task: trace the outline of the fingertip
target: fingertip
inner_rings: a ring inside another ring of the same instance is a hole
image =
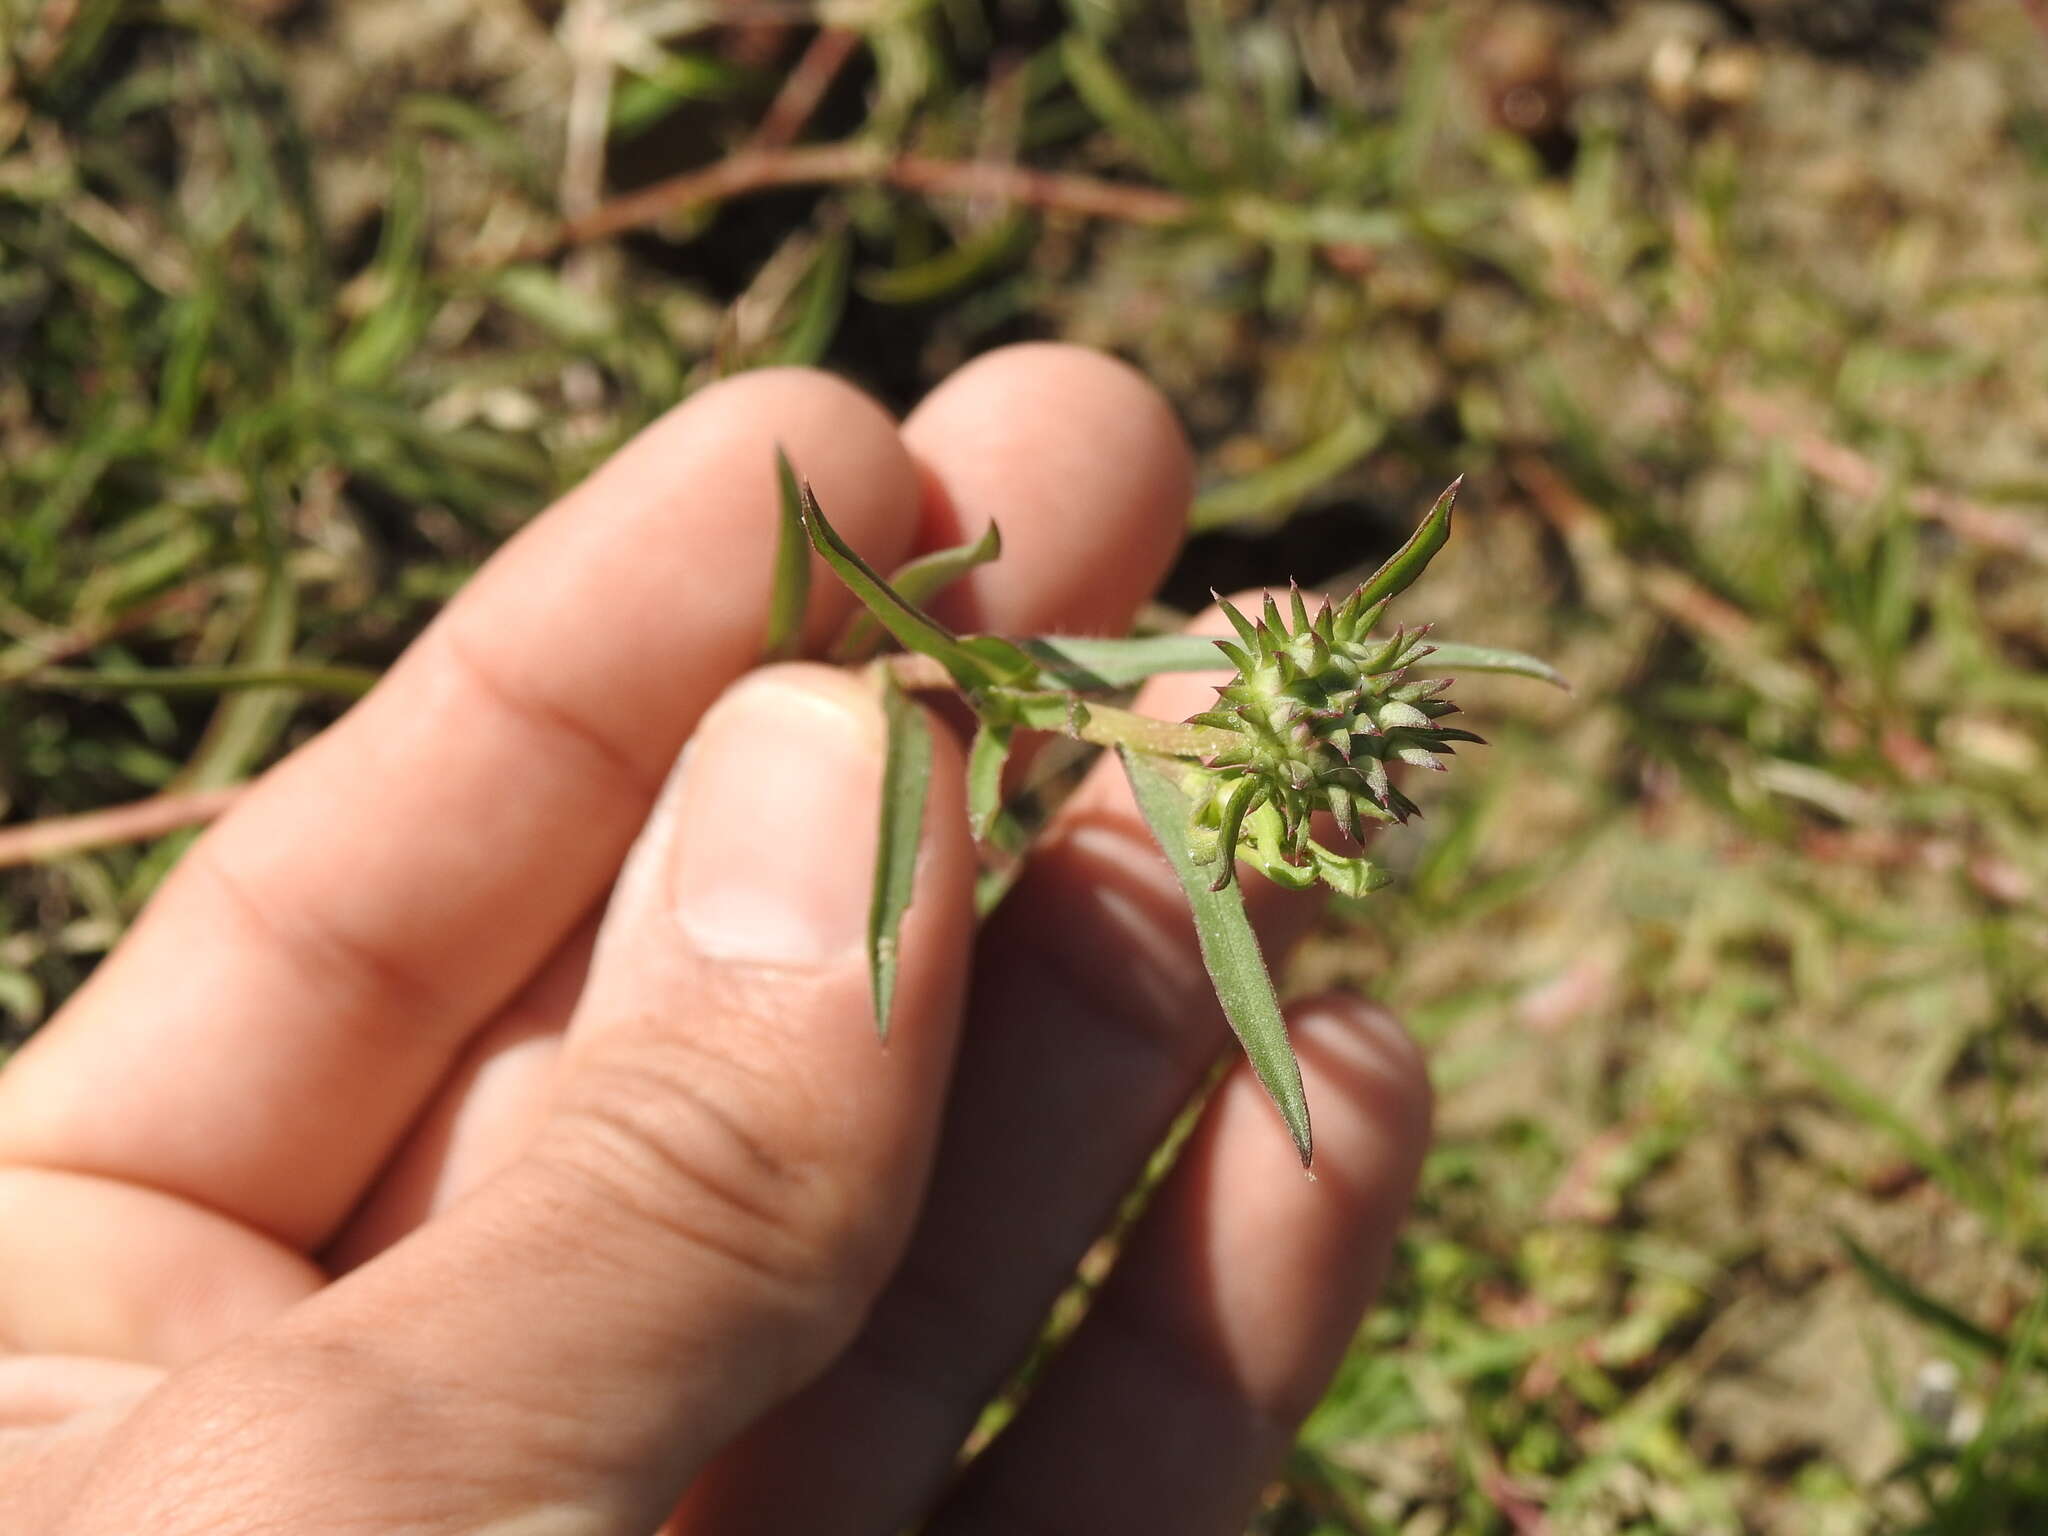
[[[815,708],[841,713],[865,722],[878,753],[884,736],[883,717],[878,691],[869,676],[815,661],[790,661],[755,668],[735,682],[706,715],[699,729],[707,729],[724,716],[737,713],[755,713],[770,717],[793,708]]]
[[[1296,1004],[1287,1011],[1317,1137],[1312,1179],[1303,1177],[1281,1119],[1247,1065],[1238,1063],[1212,1103],[1178,1180],[1177,1220],[1184,1238],[1180,1261],[1207,1264],[1207,1302],[1186,1323],[1262,1412],[1278,1422],[1293,1423],[1310,1412],[1364,1312],[1377,1295],[1415,1189],[1430,1132],[1428,1070],[1420,1052],[1389,1013],[1357,999],[1332,995]],[[1284,1329],[1257,1323],[1277,1308],[1292,1319]]]
[[[783,441],[794,461],[800,444],[826,459],[844,451],[880,452],[908,482],[914,472],[897,436],[897,423],[887,409],[853,383],[820,369],[781,365],[737,373],[702,387],[648,429],[657,434],[668,431],[676,416],[695,416],[697,430],[716,423]],[[816,478],[807,466],[798,465],[808,477]]]
[[[655,905],[677,913],[702,956],[753,964],[828,967],[865,945],[878,855],[874,819],[889,789],[890,731],[876,677],[806,661],[761,667],[743,676],[706,712],[621,881],[622,892],[642,889],[641,866],[651,859],[664,866]],[[971,861],[964,828],[963,767],[953,735],[927,719],[921,868],[929,905],[956,893],[959,869]]]
[[[1056,343],[1027,343],[992,351],[953,374],[913,412],[903,427],[903,440],[928,469],[921,541],[934,549],[966,541],[993,519],[1005,535],[1005,558],[965,579],[936,606],[945,618],[962,626],[1009,631],[1113,632],[1124,627],[1170,566],[1184,536],[1193,483],[1192,452],[1171,407],[1155,387],[1128,364],[1091,349]]]
[[[855,385],[819,369],[776,367],[735,374],[699,389],[651,423],[591,483],[638,480],[670,498],[698,503],[708,492],[727,493],[726,486],[694,481],[714,469],[751,466],[768,486],[774,453],[779,446],[823,499],[837,495],[845,504],[848,519],[871,508],[889,508],[904,524],[900,537],[906,546],[920,491],[919,474],[889,412]]]
[[[1312,1175],[1281,1202],[1299,1201],[1332,1240],[1345,1233],[1369,1243],[1388,1235],[1410,1198],[1430,1136],[1434,1106],[1425,1057],[1396,1019],[1379,1006],[1346,994],[1329,994],[1289,1005],[1287,1030],[1299,1064],[1316,1135]],[[1286,1179],[1297,1159],[1275,1108],[1247,1065],[1241,1061],[1218,1094],[1213,1150],[1216,1176],[1234,1184]]]
[[[694,565],[708,565],[707,550],[716,549],[744,572],[694,596],[702,617],[723,619],[722,628],[736,636],[755,637],[765,621],[769,577],[779,523],[775,515],[775,453],[781,449],[812,488],[839,532],[871,562],[888,570],[912,549],[923,494],[921,476],[889,412],[858,387],[829,373],[810,368],[776,367],[740,373],[703,387],[657,419],[568,499],[598,516],[656,507],[670,539],[684,540]],[[813,648],[823,644],[843,621],[852,600],[815,558],[806,638]],[[647,549],[641,558],[651,573],[672,566],[674,549]],[[664,528],[642,524],[635,534],[663,536]]]
[[[885,751],[887,730],[880,683],[875,673],[807,660],[777,663],[754,669],[739,680],[714,708],[745,704],[752,708],[763,694],[771,699],[802,700],[851,715],[867,723],[877,758]],[[932,771],[926,788],[927,826],[951,828],[956,820],[964,827],[964,753],[956,733],[945,727],[942,715],[921,702],[914,703],[929,727]]]

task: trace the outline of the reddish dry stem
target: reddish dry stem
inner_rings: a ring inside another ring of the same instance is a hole
[[[184,828],[207,823],[226,810],[248,786],[234,785],[216,789],[164,794],[98,811],[72,816],[47,818],[0,830],[0,867],[42,862],[103,847],[159,837]]]
[[[776,151],[794,142],[810,121],[827,90],[857,50],[862,36],[854,29],[829,26],[821,29],[812,39],[798,62],[793,66],[746,147],[749,154]]]
[[[1790,423],[1785,412],[1764,398],[1745,390],[1733,390],[1727,397],[1727,405],[1753,431],[1789,442],[1802,468],[1815,478],[1853,497],[1869,499],[1884,493],[1888,477],[1881,467],[1852,448]],[[1941,523],[1966,543],[2048,562],[2048,531],[2011,512],[1988,506],[1945,488],[1922,485],[1904,491],[1906,508],[1923,520]],[[2048,15],[2048,0],[2036,1]]]
[[[54,666],[165,616],[195,612],[208,600],[215,584],[213,577],[200,577],[110,616],[86,622],[25,643],[7,653],[17,659],[0,656],[0,683],[16,682],[48,666]]]
[[[607,202],[583,218],[568,220],[559,231],[560,244],[577,245],[646,227],[688,208],[779,187],[879,182],[921,193],[978,196],[1050,210],[1155,225],[1183,222],[1195,216],[1197,205],[1185,197],[1158,189],[1069,174],[1046,172],[997,161],[951,161],[915,153],[892,155],[867,145],[838,144],[778,150],[749,149],[700,170],[684,173]]]

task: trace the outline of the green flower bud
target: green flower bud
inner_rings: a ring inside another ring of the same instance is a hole
[[[1188,722],[1228,732],[1236,739],[1191,770],[1187,787],[1196,804],[1194,839],[1197,859],[1220,865],[1213,888],[1226,886],[1240,858],[1283,886],[1302,888],[1320,881],[1346,895],[1362,895],[1388,882],[1386,873],[1362,857],[1335,853],[1311,837],[1311,815],[1326,810],[1354,841],[1367,821],[1404,821],[1417,810],[1388,775],[1391,761],[1440,771],[1454,741],[1480,742],[1471,732],[1438,724],[1459,709],[1445,697],[1451,678],[1409,682],[1408,671],[1432,653],[1425,626],[1376,640],[1369,634],[1387,604],[1367,601],[1363,586],[1341,605],[1324,604],[1312,617],[1298,588],[1290,588],[1288,617],[1269,593],[1256,622],[1218,598],[1237,638],[1215,642],[1237,670],[1213,707]]]

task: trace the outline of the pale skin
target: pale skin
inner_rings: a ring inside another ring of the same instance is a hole
[[[1228,1076],[1085,1324],[995,1448],[956,1476],[956,1450],[1171,1119],[1229,1044],[1170,875],[1108,764],[1066,806],[1009,900],[977,931],[957,741],[941,727],[890,1043],[874,1039],[861,946],[880,768],[879,705],[861,677],[807,662],[755,669],[775,533],[772,445],[784,443],[845,535],[880,568],[1000,522],[1007,551],[937,605],[950,621],[991,632],[1118,632],[1174,557],[1190,491],[1188,451],[1162,399],[1127,368],[1082,350],[1037,345],[995,353],[952,377],[900,425],[846,383],[803,370],[746,374],[693,396],[507,545],[360,706],[277,768],[188,854],[119,949],[0,1078],[0,1502],[9,1532],[82,1536],[353,1532],[621,1536],[673,1533],[1060,1533],[1237,1532],[1380,1284],[1426,1141],[1429,1097],[1419,1057],[1389,1020],[1354,1000],[1320,998],[1291,1010],[1316,1126],[1316,1181],[1304,1180],[1281,1122],[1241,1064]],[[1256,880],[1247,892],[1270,949],[1301,930],[1311,909]],[[1138,707],[1174,719],[1204,707],[1209,679],[1159,681]],[[848,615],[848,594],[816,580],[805,633],[818,649]]]

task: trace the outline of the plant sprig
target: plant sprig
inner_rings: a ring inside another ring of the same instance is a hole
[[[808,584],[793,542],[800,535],[864,606],[837,654],[863,656],[886,632],[911,654],[879,661],[890,722],[868,952],[879,1032],[886,1033],[929,776],[929,738],[908,693],[949,689],[961,697],[979,722],[966,769],[970,820],[976,838],[1015,846],[1014,821],[1002,814],[1002,772],[1018,729],[1050,730],[1118,753],[1145,821],[1165,853],[1190,903],[1202,957],[1228,1021],[1287,1125],[1305,1168],[1313,1156],[1308,1106],[1280,1007],[1235,881],[1238,864],[1292,889],[1321,883],[1346,896],[1364,896],[1392,879],[1362,853],[1331,848],[1314,834],[1317,815],[1327,815],[1355,848],[1370,822],[1405,821],[1416,809],[1394,780],[1394,766],[1440,770],[1457,743],[1481,743],[1472,732],[1440,723],[1454,713],[1446,667],[1564,682],[1545,662],[1509,650],[1429,643],[1426,626],[1375,635],[1389,602],[1414,582],[1447,541],[1457,482],[1442,494],[1403,547],[1346,599],[1312,609],[1296,587],[1282,605],[1269,593],[1255,618],[1218,599],[1235,633],[1229,640],[1181,636],[1115,640],[954,634],[918,603],[1001,549],[994,528],[972,544],[923,558],[888,579],[868,565],[832,527],[807,483],[778,455],[783,527],[770,624],[770,654],[783,654],[798,631]],[[1235,671],[1212,707],[1180,723],[1147,717],[1098,697],[1165,673],[1216,669],[1219,654]]]

